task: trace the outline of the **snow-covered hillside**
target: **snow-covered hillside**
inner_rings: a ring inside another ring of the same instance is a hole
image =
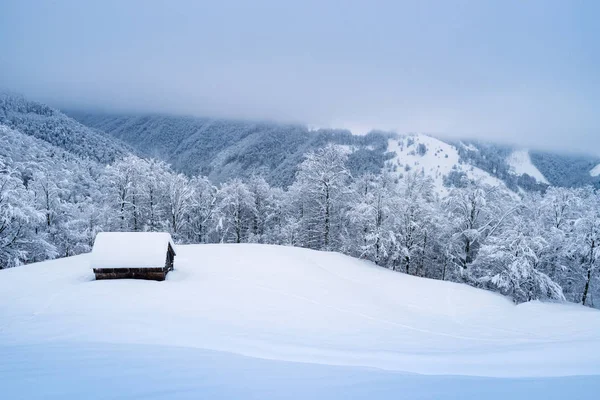
[[[600,374],[600,312],[575,305],[547,304],[535,302],[517,306],[502,296],[460,284],[425,279],[392,272],[363,261],[338,254],[295,248],[249,244],[245,245],[201,245],[179,246],[175,270],[164,283],[131,280],[95,281],[86,255],[0,271],[0,299],[1,343],[8,344],[54,341],[84,341],[165,345],[225,351],[254,357],[327,364],[363,366],[428,374],[455,374],[489,376],[539,376]]]
[[[532,398],[528,393],[535,389],[547,399],[576,394],[584,397],[600,388],[600,359],[600,312],[582,306],[533,302],[517,306],[500,295],[463,285],[399,274],[341,254],[286,247],[247,244],[243,245],[199,245],[179,246],[174,270],[164,282],[130,280],[94,281],[88,254],[0,271],[0,385],[13,398],[196,398],[201,393],[212,398],[349,398],[397,398],[399,391],[417,398],[464,398],[465,394],[490,398]]]
[[[316,129],[298,125],[220,119],[154,115],[115,115],[91,112],[69,112],[71,116],[83,124],[94,128],[129,144],[142,154],[168,162],[175,170],[191,175],[206,174],[215,184],[234,178],[248,178],[259,173],[273,186],[288,186],[294,181],[297,168],[307,152],[321,148],[330,143],[362,150],[349,155],[351,171],[355,176],[365,172],[378,173],[384,164],[387,138],[386,134],[353,135],[348,131],[329,129]]]
[[[526,174],[534,178],[541,183],[549,184],[548,180],[544,176],[539,170],[532,162],[528,150],[516,150],[507,158],[507,162],[511,169],[515,174],[520,175]]]
[[[481,169],[471,165],[461,163],[457,149],[452,145],[430,136],[422,134],[413,134],[394,139],[388,139],[388,151],[395,152],[396,156],[387,162],[389,166],[397,166],[399,171],[422,171],[433,179],[435,187],[437,193],[444,194],[448,193],[448,188],[444,186],[444,177],[453,172],[464,172],[469,179],[479,180],[484,183],[494,186],[505,186],[503,182]]]
[[[58,110],[41,103],[27,100],[21,96],[0,91],[0,124],[26,135],[30,136],[57,147],[75,156],[104,164],[112,162],[133,152],[133,149],[123,143],[86,126],[67,116]]]

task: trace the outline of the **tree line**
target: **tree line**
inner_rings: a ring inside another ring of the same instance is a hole
[[[327,145],[307,154],[299,166],[293,183],[286,188],[272,187],[259,174],[245,180],[232,179],[217,186],[203,176],[190,177],[174,172],[165,162],[129,156],[105,166],[85,161],[75,161],[62,154],[39,160],[46,152],[18,161],[0,153],[0,268],[6,268],[37,261],[89,252],[98,231],[167,231],[180,243],[267,243],[339,252],[368,260],[384,268],[421,277],[459,282],[502,293],[518,303],[538,299],[576,302],[591,306],[597,305],[600,286],[597,270],[600,253],[600,195],[591,188],[548,188],[545,193],[516,193],[500,187],[490,187],[476,181],[465,180],[442,196],[436,192],[431,179],[418,172],[363,174],[355,177],[349,172],[347,151],[339,146]]]

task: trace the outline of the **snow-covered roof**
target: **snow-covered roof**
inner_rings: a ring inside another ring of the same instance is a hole
[[[97,234],[92,251],[91,264],[91,268],[145,268],[164,267],[166,262],[166,256],[169,243],[175,252],[175,247],[171,238],[170,234],[159,232],[101,232]]]

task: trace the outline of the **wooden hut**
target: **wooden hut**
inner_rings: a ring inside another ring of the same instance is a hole
[[[169,271],[173,270],[175,251],[175,247],[169,233],[153,232],[102,232],[97,234],[91,256],[91,265],[97,280],[110,279],[139,279],[163,281]]]

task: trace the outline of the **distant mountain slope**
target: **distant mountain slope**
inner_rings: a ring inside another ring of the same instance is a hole
[[[600,163],[600,158],[588,155],[572,155],[530,150],[526,151],[513,146],[502,145],[473,141],[451,141],[458,150],[462,162],[468,163],[478,167],[505,182],[508,187],[514,190],[522,189],[527,190],[542,190],[548,185],[564,187],[578,187],[589,185],[600,188],[600,179],[594,178],[590,173],[594,166]],[[515,160],[515,152],[517,152],[517,160]]]
[[[0,93],[0,124],[14,129],[24,134],[35,137],[69,152],[82,158],[86,158],[103,163],[109,163],[133,151],[133,149],[114,139],[85,126],[55,109],[37,102],[27,100],[21,96],[4,93]]]
[[[580,155],[555,154],[546,152],[531,151],[530,154],[532,162],[549,181],[553,186],[576,187],[587,185],[592,185],[596,187],[600,187],[600,177],[593,175],[593,170],[600,162],[600,158]]]
[[[395,153],[395,157],[388,162],[388,169],[399,171],[419,171],[432,178],[437,192],[442,194],[447,192],[447,187],[453,184],[458,184],[459,177],[463,175],[472,180],[480,180],[492,186],[504,186],[503,182],[489,173],[470,164],[462,162],[457,147],[430,136],[421,134],[413,134],[389,139],[388,150]],[[452,176],[457,176],[456,181],[452,181]]]
[[[89,174],[91,171],[102,167],[102,164],[88,158],[75,155],[61,148],[36,137],[22,133],[5,125],[0,124],[0,162],[5,162],[21,172],[26,180],[36,170],[42,168],[48,171],[56,172],[60,170],[71,173],[71,181],[75,177],[74,172],[81,170]]]
[[[350,169],[353,175],[378,171],[385,166],[390,170],[399,171],[418,170],[432,177],[439,192],[445,192],[444,187],[458,184],[463,176],[473,179],[480,179],[492,185],[502,184],[514,191],[543,191],[549,185],[570,187],[588,185],[600,186],[600,178],[592,176],[593,168],[600,163],[600,158],[588,156],[567,156],[544,152],[525,150],[510,146],[472,141],[445,140],[421,134],[399,135],[390,133],[374,132],[364,136],[354,135],[348,131],[328,129],[312,130],[300,125],[291,125],[263,122],[250,122],[230,120],[156,115],[120,115],[72,111],[67,113],[82,123],[125,142],[145,155],[160,158],[168,162],[176,169],[185,173],[207,175],[213,182],[221,182],[233,177],[247,177],[256,173],[263,174],[271,184],[285,186],[292,182],[297,168],[305,153],[331,142],[348,148]]]
[[[290,125],[262,122],[250,122],[215,119],[153,115],[145,116],[130,116],[77,112],[71,111],[69,115],[86,125],[101,130],[127,143],[145,155],[160,158],[168,162],[176,169],[189,174],[204,174],[215,182],[221,182],[233,177],[247,177],[255,173],[263,174],[271,184],[286,186],[293,181],[297,166],[309,150],[320,147],[329,142],[350,147],[349,165],[355,175],[366,171],[375,172],[381,170],[386,159],[388,133],[374,133],[364,136],[356,136],[345,130],[324,130],[312,131],[302,125]]]
[[[521,150],[516,150],[507,158],[507,162],[515,174],[520,175],[526,174],[532,177],[537,181],[545,184],[549,184],[549,182],[546,178],[532,162],[530,155],[528,150],[524,149],[519,149]]]

